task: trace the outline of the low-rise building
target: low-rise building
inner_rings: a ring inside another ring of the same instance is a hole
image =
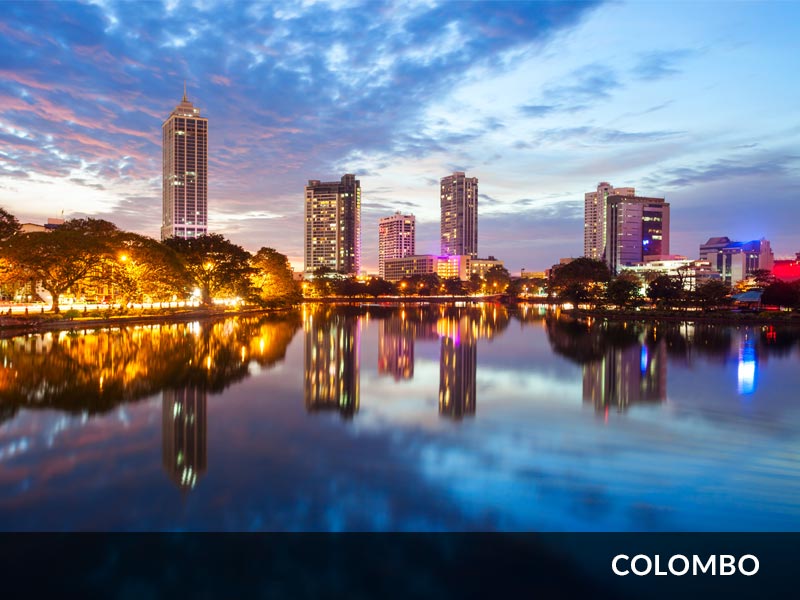
[[[470,268],[471,260],[469,256],[465,255],[438,256],[434,255],[414,255],[398,258],[386,259],[384,266],[385,270],[385,279],[389,281],[398,281],[404,278],[418,275],[435,274],[444,279],[456,277],[462,280],[467,280],[470,276]]]
[[[482,278],[485,276],[488,271],[494,267],[499,267],[504,268],[504,264],[503,261],[499,260],[492,256],[485,259],[476,258],[471,260],[470,265],[470,275],[477,275]]]
[[[764,239],[741,242],[732,241],[726,237],[715,237],[700,246],[700,259],[709,261],[712,269],[719,273],[723,281],[730,285],[734,284],[747,278],[753,271],[760,270],[772,271],[774,264],[774,256],[768,240]]]

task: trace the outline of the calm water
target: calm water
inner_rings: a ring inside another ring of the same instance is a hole
[[[293,317],[233,318],[225,321],[24,336],[0,341],[0,530],[800,530],[800,332],[786,328],[692,325],[631,325],[575,321],[531,310],[511,311],[492,305],[480,307],[333,308],[309,306]]]

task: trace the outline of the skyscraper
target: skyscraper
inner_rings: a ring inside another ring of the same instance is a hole
[[[340,182],[322,182],[318,180],[310,180],[305,188],[305,272],[311,272],[321,267],[343,274],[358,274],[360,269],[361,239],[361,194],[360,181],[351,174],[347,174],[342,177]]]
[[[478,178],[467,178],[464,172],[456,172],[441,179],[440,188],[441,216],[441,255],[467,255],[473,258],[477,258],[478,245]]]
[[[380,219],[379,224],[379,277],[386,278],[385,263],[386,259],[402,258],[415,255],[415,215],[404,215],[398,212],[391,216]]]
[[[635,196],[635,188],[615,188],[606,182],[599,183],[595,192],[585,193],[584,253],[585,257],[597,260],[603,260],[604,251],[606,244],[606,198],[610,195]]]
[[[665,202],[663,198],[653,198],[634,196],[611,195],[606,198],[606,237],[605,260],[613,274],[618,273],[622,267],[669,254],[669,232],[670,204]]]
[[[207,234],[207,172],[208,154],[207,119],[200,116],[200,110],[187,100],[185,88],[182,101],[172,112],[162,126],[163,168],[162,191],[162,205],[163,209],[161,235],[162,240],[172,237],[191,238]]]

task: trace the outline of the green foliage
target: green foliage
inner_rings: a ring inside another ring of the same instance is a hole
[[[651,281],[647,288],[647,296],[654,302],[668,306],[673,304],[683,296],[683,288],[680,281],[677,277],[666,275],[660,275]]]
[[[2,208],[0,208],[0,242],[5,241],[20,232],[20,225],[16,217],[12,215]]]
[[[163,243],[176,252],[190,281],[190,285],[199,289],[202,302],[207,305],[211,304],[214,297],[219,296],[249,296],[251,288],[251,276],[255,270],[250,264],[251,254],[219,234],[210,234],[194,238],[185,239],[179,238],[169,238]]]
[[[287,256],[278,252],[274,248],[263,247],[251,258],[251,265],[254,270],[250,277],[253,288],[260,302],[269,305],[286,305],[298,303],[301,298],[300,285],[294,280],[291,267]]]
[[[455,277],[444,279],[442,283],[445,289],[445,294],[452,296],[463,295],[465,292],[465,287],[460,279]]]
[[[783,307],[800,308],[800,281],[790,283],[778,280],[773,282],[765,288],[761,299],[762,305],[771,306],[779,306]]]
[[[697,287],[692,295],[693,299],[700,305],[703,310],[718,307],[722,305],[726,305],[730,303],[730,295],[731,291],[730,287],[720,280],[709,280],[697,286]]]
[[[611,274],[606,264],[602,261],[581,257],[566,264],[555,266],[550,276],[549,287],[560,299],[575,302],[595,302],[601,297],[606,283],[611,279]]]
[[[501,266],[496,265],[488,269],[484,277],[487,293],[504,293],[509,285],[511,279],[508,270]]]
[[[606,291],[606,297],[609,303],[619,306],[626,307],[635,304],[641,297],[640,291],[642,283],[640,278],[634,273],[630,271],[623,271],[608,283]]]

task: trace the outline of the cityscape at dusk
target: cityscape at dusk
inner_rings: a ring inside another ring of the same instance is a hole
[[[706,599],[791,598],[800,554],[800,190],[800,1],[464,0],[5,0],[0,8],[0,577],[9,598],[479,598]]]
[[[480,256],[500,256],[510,271],[546,269],[562,257],[582,255],[583,196],[601,181],[634,188],[644,196],[665,198],[672,206],[671,253],[696,258],[698,245],[719,234],[742,240],[768,238],[776,258],[791,257],[800,249],[792,215],[799,192],[797,151],[800,127],[792,118],[799,84],[790,76],[798,43],[792,24],[800,12],[796,3],[683,3],[677,11],[670,3],[307,3],[234,4],[165,2],[4,3],[0,18],[3,78],[0,82],[0,204],[24,222],[43,222],[50,217],[91,216],[110,220],[123,228],[157,238],[161,225],[161,124],[180,99],[186,81],[188,97],[208,120],[208,227],[251,250],[267,244],[287,254],[296,270],[303,269],[302,190],[310,179],[331,180],[352,172],[362,181],[363,270],[378,273],[378,220],[398,210],[416,215],[417,254],[439,253],[439,180],[460,170],[480,179]]]

